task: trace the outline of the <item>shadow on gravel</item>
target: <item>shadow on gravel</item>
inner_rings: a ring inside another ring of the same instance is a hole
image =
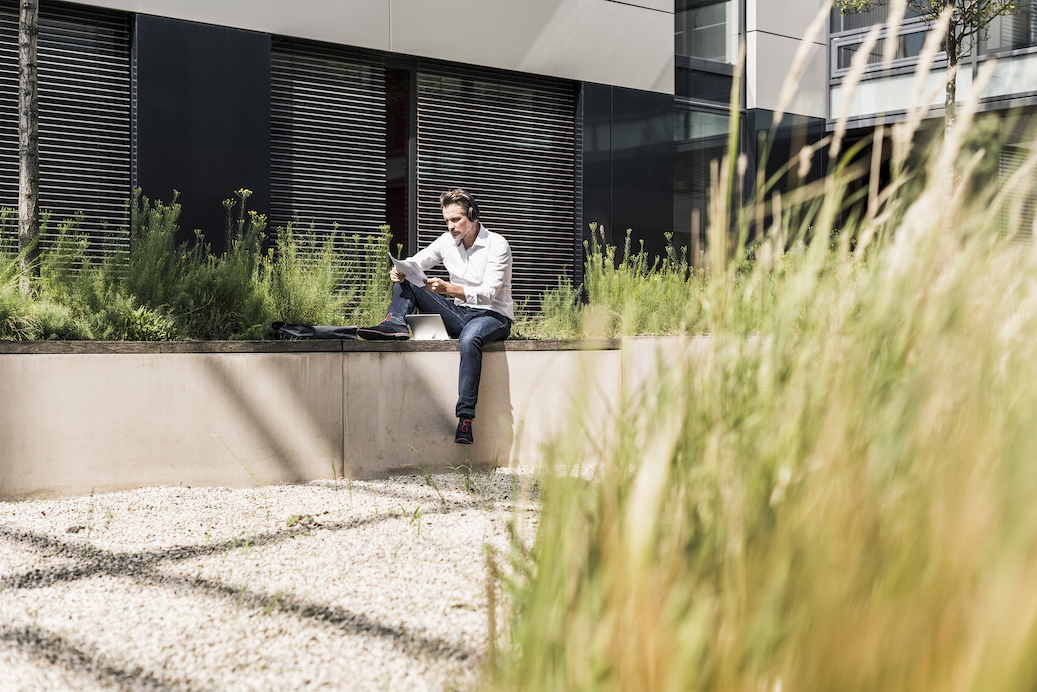
[[[469,480],[465,480],[461,470],[453,472],[460,488],[426,482],[420,487],[402,486],[411,490],[396,488],[391,485],[378,487],[377,495],[407,502],[419,501],[438,508],[437,513],[442,514],[491,507],[499,509],[511,507],[512,503],[511,497],[520,494],[517,487],[504,498],[493,498],[493,488],[485,486],[492,482],[485,477],[486,471],[476,470],[470,471]],[[405,476],[412,479],[420,479],[420,474],[409,474]],[[472,489],[464,490],[465,482],[473,483]]]
[[[49,553],[50,557],[74,558],[77,564],[0,577],[0,593],[24,589],[40,588],[100,575],[134,579],[136,583],[195,591],[233,601],[236,606],[266,613],[276,610],[338,629],[344,634],[372,636],[388,640],[394,648],[411,657],[431,657],[435,659],[467,658],[474,653],[445,639],[412,633],[403,628],[383,624],[362,613],[293,598],[282,593],[271,595],[215,581],[164,574],[156,570],[163,564],[225,552],[238,548],[268,545],[314,530],[283,531],[206,545],[173,547],[168,549],[130,553],[115,553],[87,545],[66,542],[49,535],[16,530],[0,525],[0,539],[29,545]],[[152,673],[136,667],[116,667],[76,649],[58,636],[34,629],[0,628],[0,643],[12,643],[29,655],[67,666],[107,681],[118,680],[161,690],[190,689],[179,686],[170,686]],[[396,512],[346,522],[320,525],[320,530],[339,531],[354,529],[401,517]]]
[[[104,684],[123,690],[136,690],[142,687],[161,692],[190,692],[193,688],[171,681],[137,666],[127,665],[111,660],[102,654],[91,654],[77,647],[62,637],[35,626],[17,628],[0,626],[0,642],[21,652],[34,661],[59,666],[78,674],[85,674]]]

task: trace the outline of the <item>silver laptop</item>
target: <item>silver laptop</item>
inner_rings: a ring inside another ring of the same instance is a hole
[[[418,340],[446,340],[450,339],[441,316],[437,314],[413,314],[405,316],[405,321],[412,331],[413,339]]]

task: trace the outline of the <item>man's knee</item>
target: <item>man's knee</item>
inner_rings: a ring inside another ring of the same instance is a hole
[[[474,330],[463,330],[459,336],[459,347],[462,352],[470,352],[474,350],[481,351],[484,341],[483,336]]]
[[[394,284],[393,291],[394,298],[401,296],[411,299],[413,299],[413,292],[410,283],[406,281]]]

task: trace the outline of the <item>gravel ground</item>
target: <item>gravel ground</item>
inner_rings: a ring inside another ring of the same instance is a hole
[[[0,503],[0,690],[444,690],[478,689],[481,664],[487,651],[487,564],[484,545],[505,549],[508,523],[515,516],[527,530],[537,522],[533,507],[514,489],[530,476],[502,469],[474,473],[403,477],[368,482],[316,481],[308,484],[245,489],[160,487],[70,499]]]

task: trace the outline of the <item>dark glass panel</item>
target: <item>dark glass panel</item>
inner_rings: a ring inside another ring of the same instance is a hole
[[[640,241],[644,241],[644,248],[652,256],[665,255],[665,234],[672,231],[674,127],[673,96],[617,87],[613,87],[612,134],[612,242],[621,245],[627,228],[632,230],[632,250],[637,250]]]
[[[733,81],[732,76],[701,72],[677,67],[675,77],[675,95],[723,103],[729,103]]]
[[[729,120],[726,115],[693,111],[677,110],[674,115],[674,137],[675,149],[673,166],[674,184],[673,211],[673,244],[678,251],[685,247],[690,261],[697,266],[702,265],[702,255],[706,249],[706,242],[712,162],[720,162],[727,152],[729,125]]]
[[[386,86],[386,221],[390,226],[392,235],[391,248],[394,254],[398,252],[402,258],[414,253],[409,246],[409,202],[408,186],[411,166],[408,157],[409,133],[411,106],[411,70],[387,68],[385,72]]]
[[[226,211],[222,203],[241,187],[253,190],[247,207],[265,214],[270,207],[270,150],[271,37],[266,34],[138,14],[136,18],[135,53],[137,76],[137,182],[147,196],[169,202],[173,189],[179,190],[182,208],[178,241],[192,241],[194,229],[201,229],[216,254],[226,249]]]

